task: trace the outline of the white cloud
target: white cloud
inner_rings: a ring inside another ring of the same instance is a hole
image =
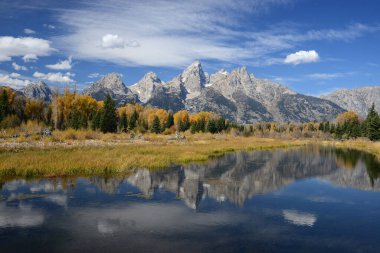
[[[292,224],[299,226],[306,226],[313,227],[317,219],[316,215],[311,213],[301,212],[300,212],[296,210],[283,210],[283,216],[286,221]]]
[[[22,57],[25,63],[26,62],[35,62],[39,59],[38,58],[36,54],[27,54]]]
[[[50,24],[45,24],[43,25],[45,28],[54,29],[55,29],[55,26]]]
[[[67,60],[59,61],[58,63],[50,65],[46,65],[47,68],[57,70],[68,70],[72,68],[71,62],[72,64],[72,59],[70,56]]]
[[[23,57],[24,61],[33,60],[37,59],[37,57],[50,55],[53,50],[54,49],[50,46],[51,42],[47,40],[43,39],[36,38],[30,37],[23,37],[19,38],[8,36],[0,36],[0,61],[10,61],[14,57]]]
[[[275,54],[297,47],[306,42],[323,40],[334,41],[349,41],[379,29],[360,24],[356,24],[339,29],[305,30],[305,27],[289,24],[277,24],[266,29],[258,30],[256,26],[249,21],[251,16],[257,13],[267,12],[274,6],[282,6],[291,1],[275,0],[271,1],[257,0],[248,1],[218,0],[203,1],[199,0],[180,1],[160,0],[130,1],[114,0],[106,1],[94,0],[73,10],[61,10],[57,17],[62,26],[67,26],[71,32],[63,36],[56,37],[55,43],[64,50],[78,58],[93,60],[104,60],[127,66],[160,66],[181,67],[196,59],[221,61],[229,63],[256,65],[268,65],[284,63],[283,59],[274,58]]]
[[[123,39],[117,35],[111,34],[107,34],[102,37],[102,47],[105,48],[123,48],[125,47],[125,43]]]
[[[10,74],[10,77],[15,78],[17,78],[21,76],[20,74],[16,73],[14,73],[14,72]]]
[[[49,73],[45,74],[40,72],[35,72],[33,75],[33,77],[41,79],[46,80],[53,82],[64,83],[70,83],[74,82],[74,80],[70,78],[74,76],[75,75],[69,72],[65,73],[58,72],[56,73]]]
[[[17,71],[21,70],[26,71],[28,68],[24,66],[18,65],[17,63],[13,62],[12,65],[13,69]]]
[[[307,75],[306,77],[313,79],[326,80],[334,79],[347,76],[351,76],[356,74],[356,72],[337,72],[335,73],[315,73]]]
[[[8,85],[13,88],[18,88],[23,87],[30,83],[30,81],[28,80],[19,79],[20,75],[16,73],[11,73],[13,74],[0,74],[0,84],[4,84]]]
[[[87,76],[90,78],[97,78],[101,76],[100,73],[92,73]]]
[[[30,35],[31,34],[35,34],[36,32],[34,30],[27,28],[25,28],[24,31],[24,33]]]
[[[237,3],[231,0],[207,1],[196,0],[181,2],[175,2],[167,0],[147,1],[142,2],[135,0],[130,1],[112,0],[107,2],[96,0],[75,10],[64,10],[58,17],[58,21],[71,28],[72,33],[58,38],[55,42],[58,46],[79,58],[110,61],[124,65],[172,66],[179,67],[186,65],[194,59],[213,59],[230,62],[239,62],[243,59],[250,59],[261,53],[250,45],[244,46],[245,41],[253,41],[242,32],[236,32],[237,20],[242,18],[242,14],[250,15],[257,12],[267,11],[271,6],[282,4],[289,1],[278,0],[268,1],[259,0]]]
[[[298,52],[287,55],[284,61],[284,63],[288,64],[292,64],[296,65],[304,63],[308,63],[315,62],[319,61],[319,56],[317,52],[315,50],[305,51],[301,50],[303,51],[298,51]]]
[[[337,78],[342,76],[342,73],[316,73],[308,75],[309,78],[316,79],[320,79],[325,80]]]

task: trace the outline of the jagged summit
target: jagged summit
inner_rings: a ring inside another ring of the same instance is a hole
[[[38,82],[33,82],[28,84],[26,87],[22,88],[19,92],[26,97],[32,99],[37,99],[42,100],[46,102],[48,102],[52,100],[53,94],[50,88],[45,82],[41,81],[36,81]]]
[[[128,88],[125,85],[121,79],[121,75],[117,73],[110,73],[102,78],[98,81],[92,84],[87,88],[83,90],[83,94],[91,96],[98,100],[105,100],[106,95],[110,95],[117,103],[118,105],[122,105],[128,102],[137,102],[138,100],[137,96]]]
[[[267,121],[275,121],[284,122],[289,121],[298,122],[332,120],[347,107],[342,104],[342,108],[329,100],[298,94],[285,86],[266,79],[257,78],[243,66],[228,72],[222,69],[210,75],[205,72],[200,61],[196,61],[191,64],[179,75],[167,82],[162,82],[155,72],[148,72],[136,83],[128,87],[123,82],[120,74],[110,73],[83,90],[83,94],[91,96],[98,100],[103,100],[108,93],[116,102],[120,106],[128,102],[135,102],[150,106],[176,111],[185,109],[192,113],[200,111],[212,111],[234,121],[241,123],[249,123]],[[37,83],[25,88],[22,92],[29,97],[43,98],[51,96],[51,91],[43,92],[47,86],[43,83]]]
[[[138,96],[141,102],[146,103],[151,97],[157,86],[162,84],[162,82],[154,72],[148,72],[139,82],[131,86],[129,86],[130,90]]]
[[[205,88],[206,82],[207,80],[201,64],[200,61],[195,61],[181,73],[181,81],[183,85],[187,92],[187,94],[186,98],[189,99],[193,98],[199,95],[200,95],[202,89]]]
[[[373,102],[377,111],[380,111],[380,86],[367,86],[351,89],[344,89],[338,90],[329,94],[320,97],[333,102],[346,109],[351,110],[356,112],[363,118],[365,118],[367,114],[369,109],[372,105]]]

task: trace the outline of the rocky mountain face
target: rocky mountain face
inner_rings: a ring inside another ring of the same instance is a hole
[[[31,99],[37,99],[42,100],[46,102],[50,102],[52,100],[53,96],[52,90],[50,88],[47,84],[42,81],[39,81],[34,83],[30,83],[25,87],[19,90],[18,89],[18,94],[23,95],[28,98]]]
[[[104,100],[108,93],[112,99],[116,101],[117,105],[123,105],[129,102],[138,102],[138,95],[134,94],[123,82],[120,75],[116,73],[111,73],[104,77],[98,81],[90,85],[88,88],[84,89],[83,94],[86,95],[91,96],[97,100]]]
[[[149,72],[137,83],[131,86],[129,86],[130,90],[138,96],[140,101],[144,103],[146,103],[152,96],[157,87],[161,85],[162,81],[158,78],[156,74],[152,72]]]
[[[350,95],[351,102],[343,103],[338,95],[325,97],[330,100],[299,94],[282,85],[266,79],[260,79],[249,73],[245,67],[238,68],[229,73],[223,69],[211,75],[204,72],[200,62],[196,61],[184,70],[180,75],[165,83],[153,72],[149,72],[137,83],[128,87],[123,82],[119,74],[111,73],[84,89],[83,94],[91,96],[98,100],[103,100],[108,93],[116,102],[119,107],[129,102],[141,103],[148,106],[157,107],[175,111],[185,109],[192,113],[203,111],[211,111],[237,123],[247,123],[275,121],[282,122],[300,122],[334,120],[339,113],[351,108],[350,104],[364,103],[362,97]],[[42,82],[29,85],[20,91],[28,97],[42,99],[48,102],[51,98],[51,90]],[[371,102],[379,93],[368,91],[365,100]],[[369,108],[366,103],[359,108]],[[334,96],[339,97],[333,100]]]
[[[361,117],[365,118],[368,112],[368,110],[372,105],[372,103],[375,103],[375,107],[377,111],[380,111],[380,86],[374,86],[372,87],[363,87],[351,89],[341,89],[327,95],[321,96],[324,99],[330,100],[345,109],[357,112]]]
[[[204,72],[202,68],[201,63],[197,61],[192,64],[187,68],[178,76],[166,83],[160,85],[156,85],[149,99],[144,103],[151,106],[161,107],[175,111],[186,109],[192,113],[200,111],[212,111],[221,115],[231,120],[241,123],[249,123],[265,121],[293,121],[298,122],[332,120],[340,113],[345,110],[330,101],[309,96],[299,94],[291,90],[286,87],[268,80],[255,78],[253,74],[249,74],[245,67],[239,68],[234,70],[230,73],[224,70],[218,71],[217,73],[209,75]],[[137,96],[145,91],[135,88],[134,91]]]

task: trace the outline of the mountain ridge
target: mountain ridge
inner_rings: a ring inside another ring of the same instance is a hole
[[[354,100],[363,100],[361,95],[349,95],[361,89],[368,90],[374,89],[380,91],[380,87],[367,87],[350,90],[345,89],[319,98],[298,93],[279,83],[266,79],[257,78],[254,74],[248,72],[246,67],[240,67],[228,72],[222,69],[212,74],[204,73],[201,62],[195,61],[178,75],[166,82],[162,81],[155,72],[148,72],[135,84],[128,86],[122,81],[121,75],[113,72],[92,83],[83,90],[83,94],[91,96],[98,100],[103,100],[108,93],[116,102],[119,107],[127,103],[140,103],[147,106],[158,107],[176,112],[185,109],[192,113],[203,111],[211,111],[238,123],[272,122],[270,121],[285,122],[333,121],[339,113],[349,110],[357,111],[361,116],[370,106],[369,101],[376,99],[366,93],[368,98],[364,104],[359,106],[349,106],[350,102],[342,103],[348,99],[341,97],[350,97]],[[39,85],[33,84],[33,89],[28,86],[20,90],[20,93],[28,97],[42,99],[49,102],[52,97],[50,88],[44,83],[42,90],[36,89]],[[39,92],[26,92],[29,90],[36,90]],[[376,103],[380,108],[380,101]],[[360,104],[359,101],[351,104]],[[344,95],[334,95],[335,93]]]

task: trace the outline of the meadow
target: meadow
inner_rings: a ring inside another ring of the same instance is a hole
[[[203,162],[213,157],[219,156],[229,152],[293,147],[311,144],[330,145],[338,147],[354,148],[373,153],[380,157],[380,143],[361,139],[340,141],[304,138],[306,139],[282,138],[263,138],[251,136],[247,137],[230,134],[211,134],[207,133],[197,134],[186,133],[184,139],[176,139],[173,135],[153,134],[147,134],[133,138],[126,134],[105,134],[93,131],[83,131],[68,130],[53,132],[51,137],[20,137],[12,140],[4,139],[0,144],[0,175],[1,179],[14,178],[90,176],[113,174],[126,174],[137,168],[160,169],[176,164],[184,164],[194,162]]]

